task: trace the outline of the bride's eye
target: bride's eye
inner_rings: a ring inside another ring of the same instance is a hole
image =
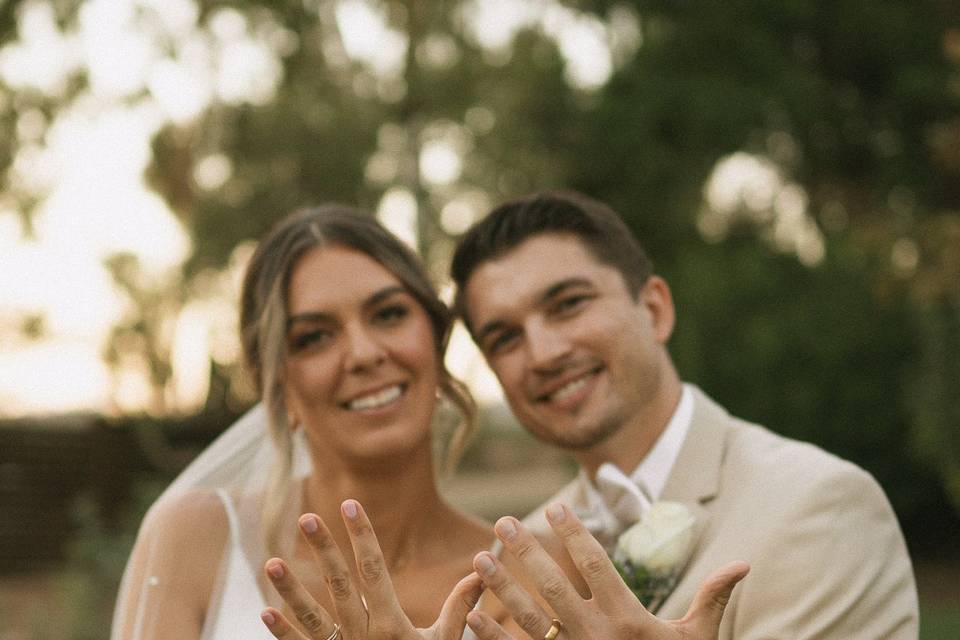
[[[377,310],[374,316],[374,320],[379,323],[389,326],[395,325],[401,321],[409,314],[409,310],[405,305],[399,304],[391,304]]]
[[[331,335],[330,331],[318,329],[316,330],[304,331],[293,336],[291,340],[291,345],[292,351],[297,352],[313,346],[321,346],[329,342]]]

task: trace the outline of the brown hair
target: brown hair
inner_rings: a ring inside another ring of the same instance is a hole
[[[578,238],[595,259],[616,269],[622,276],[631,294],[635,296],[652,273],[652,264],[641,245],[617,213],[605,204],[574,191],[547,191],[533,194],[501,204],[475,225],[462,237],[452,258],[451,275],[458,288],[454,308],[472,333],[465,306],[464,291],[471,275],[484,262],[498,258],[533,236],[550,233],[572,235]]]
[[[277,447],[276,461],[271,470],[263,518],[267,549],[276,549],[281,518],[290,495],[290,479],[293,463],[291,431],[284,402],[283,364],[286,354],[287,295],[291,276],[300,259],[316,247],[343,246],[363,253],[379,263],[396,276],[406,289],[427,313],[433,329],[434,343],[440,368],[439,392],[460,413],[461,419],[447,447],[445,465],[448,470],[453,468],[466,446],[475,426],[476,405],[466,387],[446,370],[443,361],[452,322],[452,314],[439,298],[417,256],[369,215],[342,205],[326,205],[297,211],[279,222],[259,244],[247,268],[242,286],[240,324],[241,339],[245,360],[266,406],[271,434]]]

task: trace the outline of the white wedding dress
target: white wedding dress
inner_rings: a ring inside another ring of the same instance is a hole
[[[230,524],[231,532],[224,570],[223,589],[218,603],[211,607],[201,640],[273,640],[273,637],[259,618],[259,614],[268,604],[258,583],[256,576],[245,555],[236,533],[240,531],[238,516],[232,500],[225,491],[219,491],[218,495],[223,502]],[[475,636],[467,626],[462,640],[474,640]]]
[[[212,604],[201,636],[202,640],[273,640],[273,636],[260,619],[259,614],[268,604],[265,598],[255,572],[242,548],[240,523],[236,508],[229,493],[221,489],[216,492],[223,503],[230,527],[230,531],[223,569],[222,589],[217,602]]]
[[[258,616],[266,606],[282,607],[282,600],[260,576],[267,556],[260,537],[260,517],[268,470],[272,461],[273,447],[266,432],[266,411],[258,404],[223,433],[188,466],[157,500],[151,510],[172,512],[194,511],[191,505],[205,505],[196,511],[207,521],[218,523],[212,530],[178,517],[178,526],[156,533],[157,519],[145,518],[139,536],[145,539],[131,555],[121,584],[110,640],[142,640],[152,637],[152,632],[169,612],[172,593],[177,589],[178,579],[170,579],[171,569],[180,560],[176,545],[163,545],[163,537],[175,537],[186,528],[199,532],[198,545],[222,536],[223,544],[212,546],[208,555],[219,554],[220,559],[200,640],[272,640],[272,635]],[[294,441],[294,468],[288,514],[291,523],[300,515],[300,483],[312,470],[302,431]],[[296,535],[295,527],[291,527],[289,538],[281,543],[281,549],[291,548]],[[473,640],[473,633],[466,627],[463,640]],[[229,531],[223,536],[224,523]]]

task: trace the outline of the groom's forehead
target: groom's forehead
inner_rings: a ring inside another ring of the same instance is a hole
[[[544,299],[557,284],[574,280],[583,281],[585,275],[597,269],[605,269],[611,267],[597,259],[590,247],[577,236],[569,233],[541,233],[530,237],[501,253],[490,257],[476,264],[460,293],[463,299],[462,311],[464,320],[473,332],[484,317],[521,305],[530,304]]]

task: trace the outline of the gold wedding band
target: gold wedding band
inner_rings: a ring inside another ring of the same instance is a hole
[[[562,630],[563,626],[562,622],[558,619],[552,619],[551,625],[544,637],[544,640],[555,640],[561,630]]]
[[[340,640],[341,636],[341,626],[335,622],[334,628],[330,635],[325,640]]]

